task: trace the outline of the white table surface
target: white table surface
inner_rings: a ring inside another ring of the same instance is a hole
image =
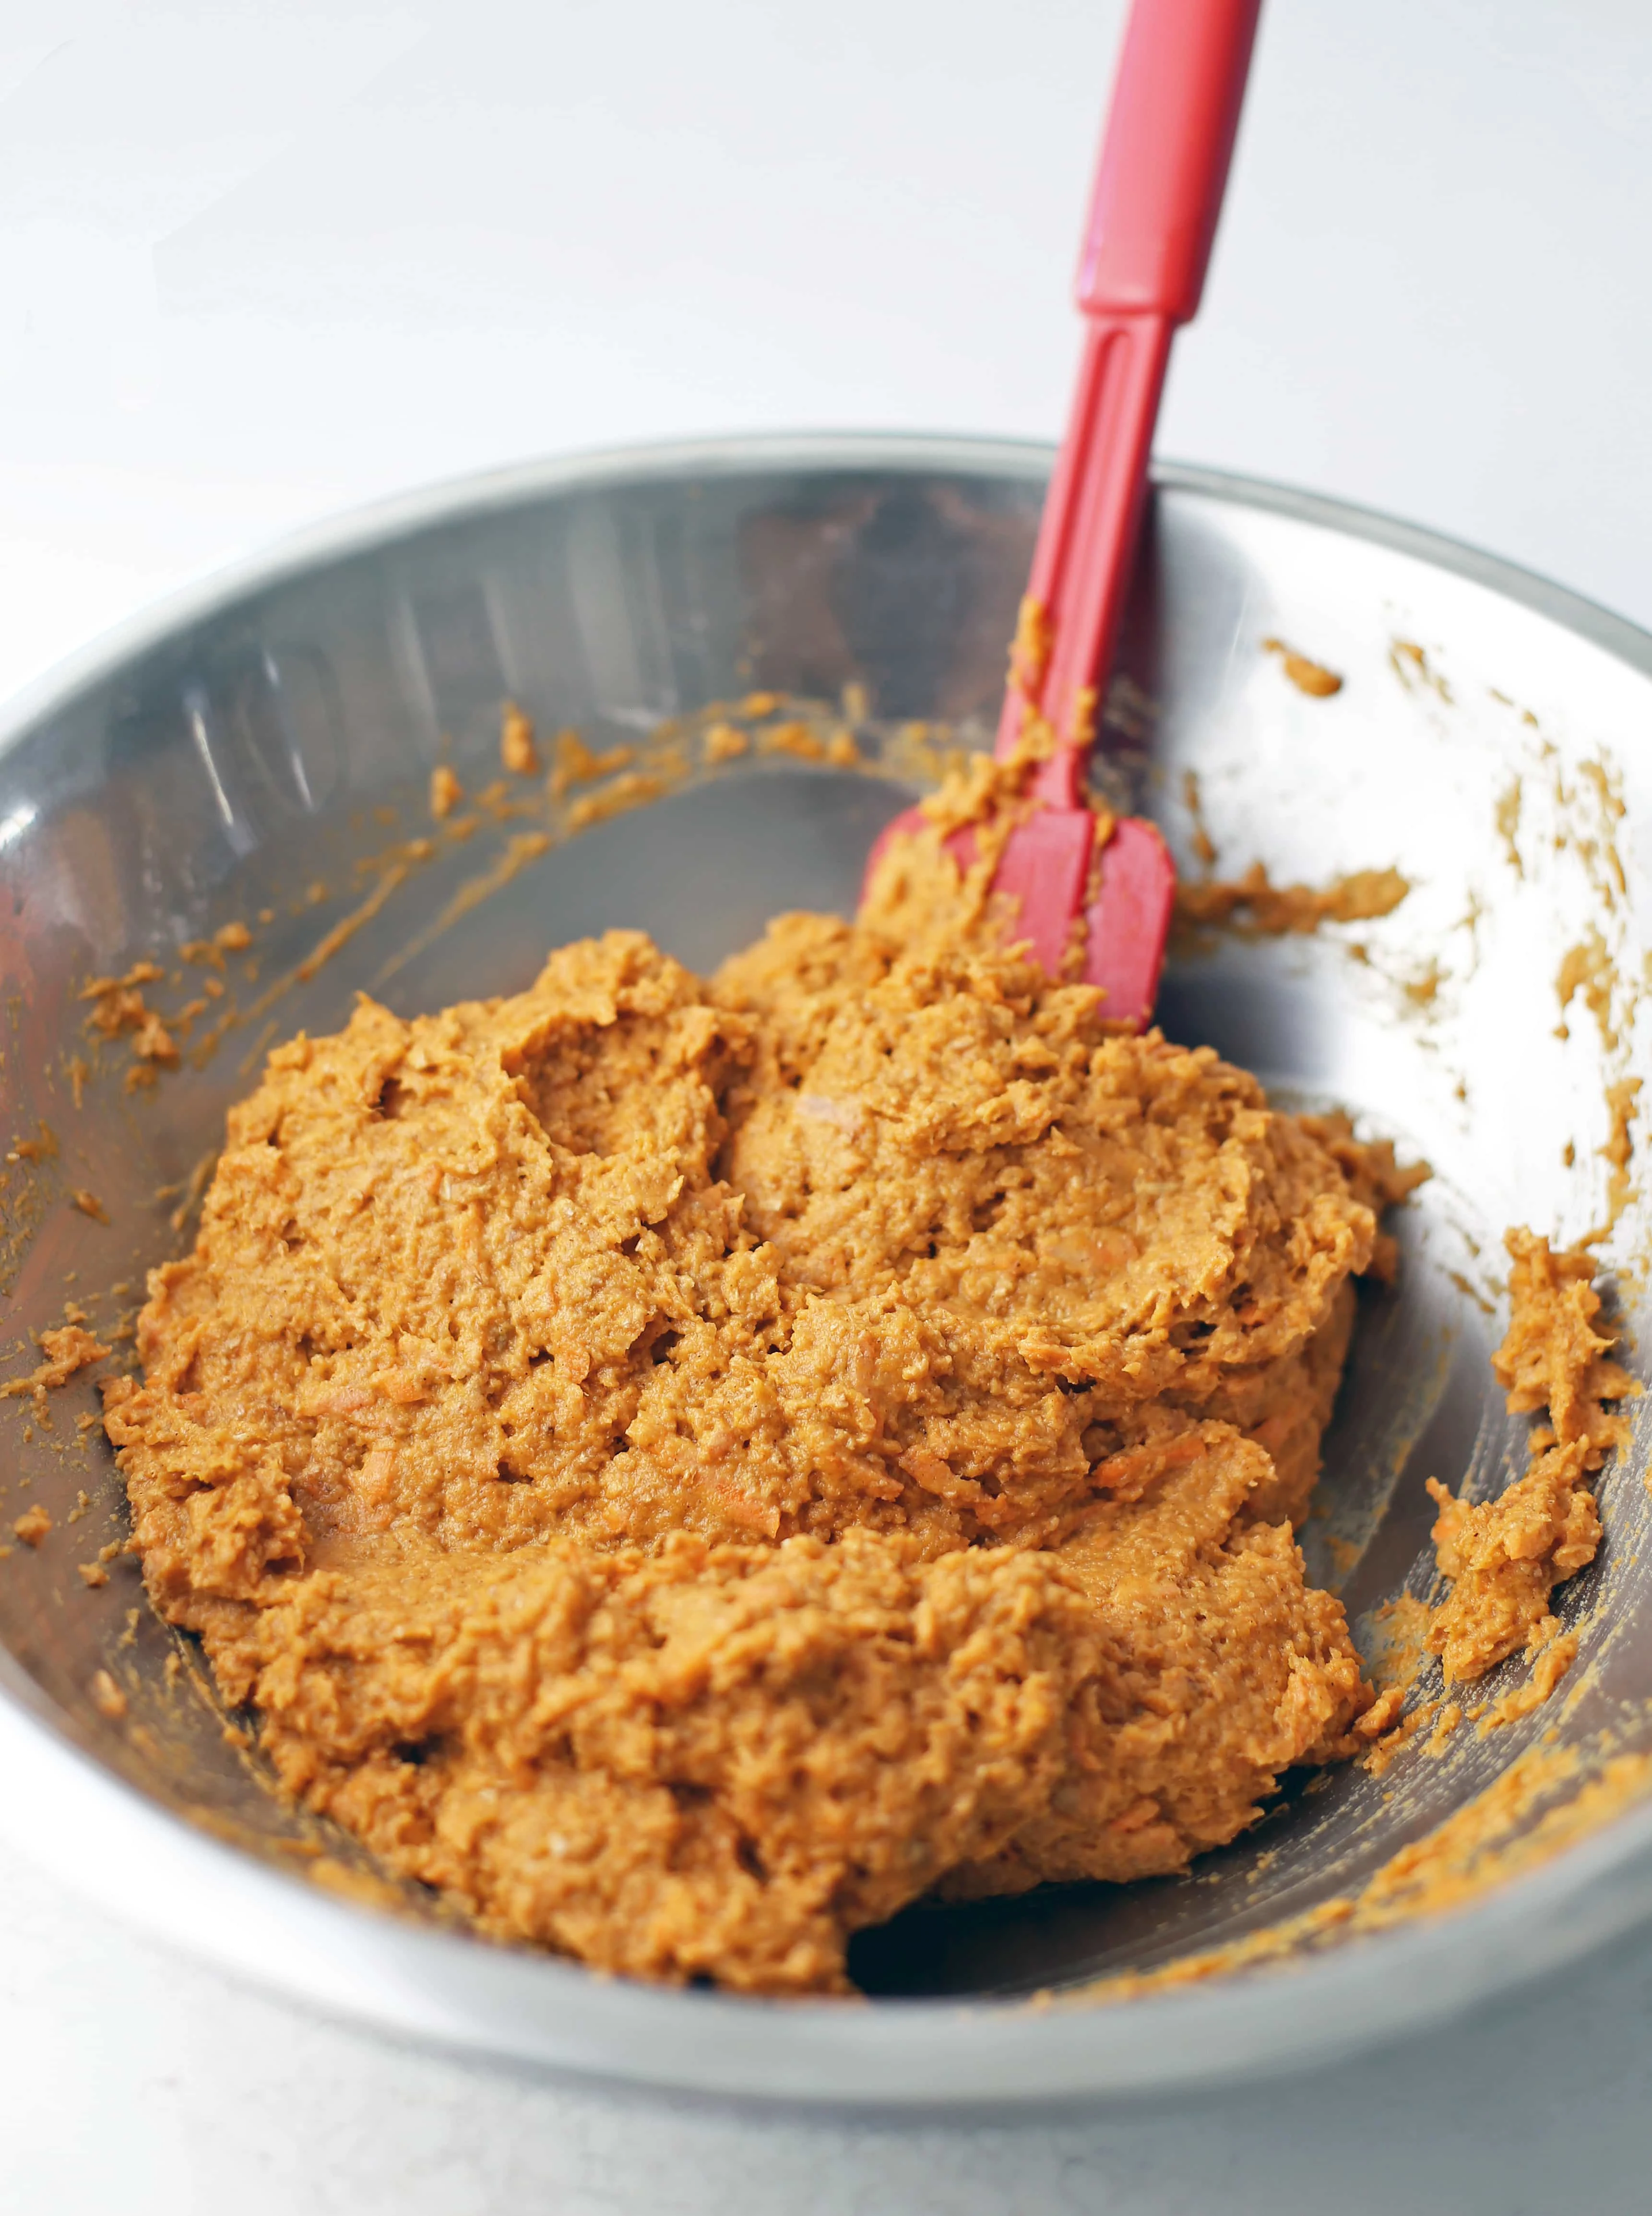
[[[329,510],[440,475],[552,450],[740,429],[850,427],[1053,434],[1075,343],[1063,301],[1121,7],[1115,0],[0,0],[0,692],[167,589]],[[1020,2127],[890,2129],[688,2109],[468,2067],[310,2020],[107,1924],[9,1849],[0,1850],[0,2209],[28,2216],[179,2212],[737,2216],[1128,2211],[1147,2216],[1646,2209],[1652,2195],[1652,1937],[1399,2054],[1258,2091]],[[1355,498],[1483,544],[1652,624],[1652,14],[1642,0],[1270,0],[1204,316],[1180,342],[1160,444],[1166,452]]]

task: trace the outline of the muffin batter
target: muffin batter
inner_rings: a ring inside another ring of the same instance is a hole
[[[1596,1499],[1587,1482],[1628,1435],[1628,1424],[1616,1407],[1639,1389],[1625,1370],[1609,1357],[1618,1335],[1600,1327],[1601,1300],[1593,1285],[1600,1265],[1588,1250],[1554,1252],[1547,1240],[1520,1227],[1508,1232],[1511,1325],[1492,1362],[1512,1414],[1543,1413],[1547,1419],[1530,1434],[1531,1467],[1493,1499],[1475,1503],[1456,1498],[1435,1479],[1428,1487],[1440,1510],[1434,1530],[1440,1569],[1453,1584],[1429,1627],[1428,1648],[1441,1657],[1445,1683],[1473,1682],[1522,1646],[1537,1654],[1555,1641],[1560,1625],[1549,1609],[1552,1590],[1594,1560],[1602,1535]]]
[[[1109,1031],[1092,988],[1049,981],[961,911],[913,902],[910,870],[856,923],[794,914],[703,984],[635,933],[564,947],[526,993],[405,1021],[364,998],[344,1032],[282,1046],[230,1126],[193,1253],[155,1272],[138,1331],[144,1375],[107,1392],[149,1591],[166,1617],[200,1634],[228,1698],[256,1707],[260,1742],[286,1787],[498,1936],[545,1943],[624,1973],[773,1991],[842,1990],[847,1936],[930,1890],[980,1895],[1057,1878],[1167,1873],[1245,1827],[1288,1766],[1333,1757],[1369,1702],[1339,1603],[1307,1585],[1290,1527],[1305,1511],[1352,1323],[1352,1277],[1379,1261],[1375,1212],[1405,1181],[1339,1127],[1273,1111],[1256,1081],[1211,1053]]]

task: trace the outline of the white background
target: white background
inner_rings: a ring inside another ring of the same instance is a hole
[[[432,477],[547,451],[722,430],[832,426],[1054,434],[1075,343],[1066,287],[1121,8],[1107,0],[0,0],[0,693],[166,588],[329,510]],[[1010,2133],[875,2133],[678,2112],[461,2068],[313,2023],[104,1927],[38,1873],[0,1859],[0,2209],[29,2216],[234,2210],[236,2216],[725,2212],[1163,2212],[1645,2210],[1652,2168],[1652,1943],[1403,2056],[1262,2094]],[[1652,7],[1627,0],[1270,0],[1204,315],[1180,342],[1160,444],[1165,452],[1347,496],[1483,543],[1652,625]]]

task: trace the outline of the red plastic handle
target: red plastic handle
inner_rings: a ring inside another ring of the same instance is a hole
[[[1035,774],[1030,791],[1049,808],[1077,808],[1133,567],[1133,556],[1145,494],[1151,439],[1167,365],[1172,326],[1163,316],[1135,315],[1089,320],[1071,421],[1048,488],[1028,587],[1029,597],[1047,612],[1050,645],[1042,678],[1033,694],[1053,730],[1057,748]],[[1002,760],[1013,756],[1024,711],[1021,692],[1012,685],[1007,695],[996,749]]]
[[[1047,657],[1009,689],[998,739],[1000,757],[1012,756],[1021,732],[1024,687],[1052,724],[1058,747],[1035,776],[1031,791],[1050,809],[1076,807],[1132,569],[1154,428],[1174,326],[1195,313],[1219,213],[1262,0],[1134,0],[1124,40],[1086,228],[1077,291],[1088,329],[1069,424],[1047,497],[1027,593],[1041,614]]]
[[[1136,0],[1126,30],[1077,279],[1078,305],[1087,315],[1146,311],[1183,323],[1197,311],[1223,196],[1262,0]]]

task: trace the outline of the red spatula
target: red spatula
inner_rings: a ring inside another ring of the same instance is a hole
[[[1103,1014],[1143,1028],[1152,1011],[1174,900],[1175,871],[1159,833],[1142,819],[1120,819],[1095,858],[1096,819],[1084,802],[1084,779],[1131,573],[1172,330],[1196,312],[1225,186],[1262,0],[1134,0],[1125,37],[1080,259],[1076,298],[1088,325],[1071,418],[1047,496],[995,749],[1000,760],[1013,760],[1024,738],[1036,735],[1049,749],[1024,789],[1035,807],[1012,831],[999,859],[993,887],[1021,902],[1016,931],[1047,970],[1057,971],[1080,914],[1086,923],[1084,977],[1104,989]],[[868,873],[891,838],[924,822],[914,809],[896,819],[875,846]],[[974,857],[973,834],[964,830],[949,841],[965,867]]]

